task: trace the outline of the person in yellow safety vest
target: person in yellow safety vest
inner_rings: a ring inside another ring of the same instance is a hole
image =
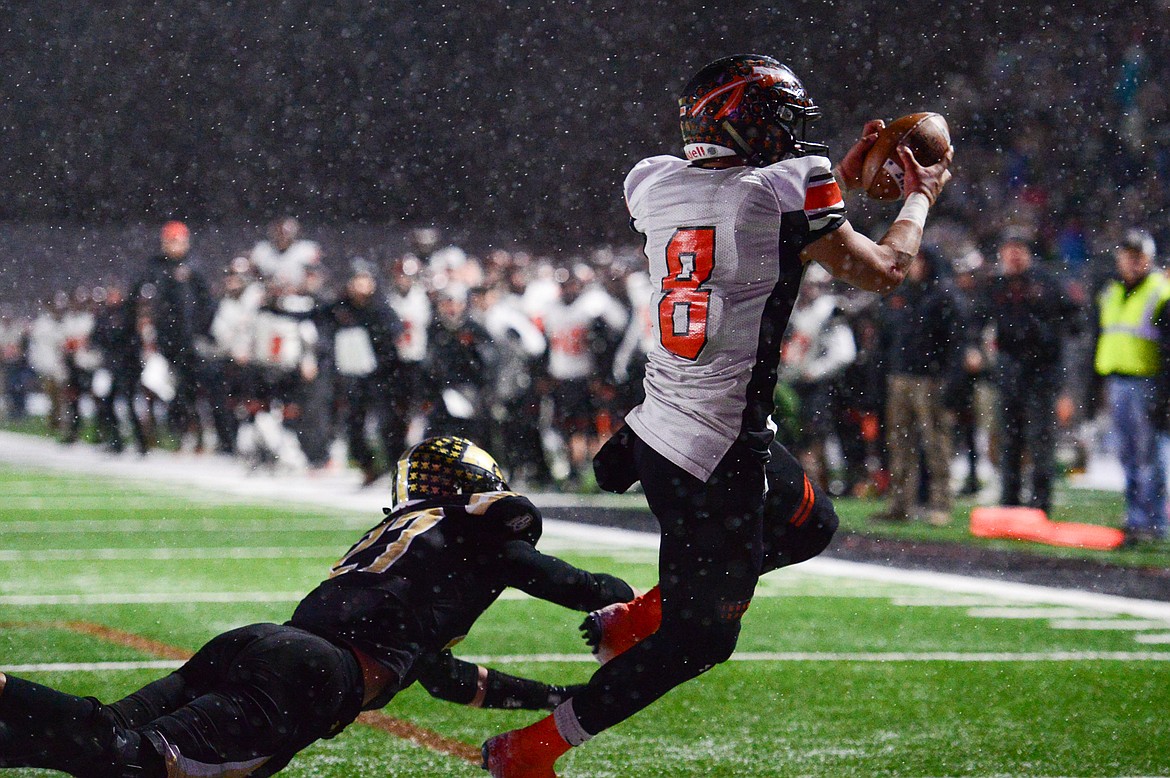
[[[1120,460],[1124,471],[1126,508],[1125,527],[1127,545],[1164,540],[1167,533],[1166,467],[1159,440],[1167,425],[1167,376],[1164,366],[1170,353],[1170,317],[1166,304],[1170,297],[1170,277],[1153,270],[1156,247],[1152,238],[1141,230],[1128,231],[1115,253],[1117,278],[1107,284],[1097,297],[1099,331],[1094,360],[1095,373],[1104,379],[1104,388],[1117,438]]]

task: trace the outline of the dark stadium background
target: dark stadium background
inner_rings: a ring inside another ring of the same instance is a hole
[[[472,252],[494,245],[522,246],[564,257],[607,243],[634,246],[622,204],[620,181],[635,160],[678,149],[674,96],[697,66],[719,56],[746,50],[770,53],[792,64],[826,112],[815,133],[842,154],[865,119],[933,108],[949,116],[959,151],[955,184],[942,205],[988,243],[1002,224],[996,190],[974,185],[1021,136],[1040,134],[1034,176],[1054,184],[1047,205],[1050,232],[1069,221],[1107,231],[1112,211],[1097,200],[1133,180],[1134,165],[1149,169],[1149,155],[1120,155],[1115,90],[1126,47],[1145,33],[1146,67],[1164,72],[1166,7],[1158,0],[1047,4],[996,0],[971,4],[905,0],[895,6],[852,0],[739,4],[581,0],[537,3],[182,2],[85,4],[53,0],[1,3],[0,66],[0,300],[26,307],[49,291],[126,275],[154,249],[158,224],[179,217],[194,226],[194,254],[214,268],[255,243],[272,216],[296,214],[336,267],[354,253],[379,254],[402,249],[404,228],[433,225]],[[851,202],[853,220],[864,228],[889,210]],[[1136,206],[1157,232],[1164,232],[1160,198]],[[1002,52],[1011,53],[1011,67],[997,68]]]

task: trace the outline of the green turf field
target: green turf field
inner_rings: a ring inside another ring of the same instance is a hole
[[[646,711],[563,758],[558,769],[567,778],[724,776],[1170,776],[1170,619],[1130,615],[1095,604],[1026,604],[1007,594],[946,591],[920,584],[866,579],[797,567],[766,576],[745,621],[737,659],[676,690]],[[378,516],[355,516],[314,508],[246,504],[188,490],[0,467],[0,668],[74,692],[112,700],[167,671],[157,652],[77,629],[76,622],[102,625],[190,651],[221,630],[254,621],[282,621],[335,560]],[[594,666],[577,638],[579,615],[521,597],[508,597],[489,611],[457,653],[517,673],[564,681],[585,680]],[[294,776],[485,776],[469,763],[356,723],[346,732],[303,753],[283,774]],[[411,688],[394,699],[385,712],[467,745],[535,719],[536,713],[473,710],[434,700]],[[643,589],[655,581],[653,552],[599,542],[587,546],[549,532],[540,546],[589,568],[618,572]]]

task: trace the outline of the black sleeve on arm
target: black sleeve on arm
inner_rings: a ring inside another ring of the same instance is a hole
[[[510,709],[551,710],[583,687],[551,685],[538,681],[510,675],[483,667],[485,674],[483,695],[477,707]],[[473,704],[480,693],[481,666],[454,657],[449,650],[420,657],[418,681],[432,697],[464,705]]]
[[[418,661],[419,672],[417,680],[432,697],[460,704],[470,704],[476,696],[478,689],[478,666],[455,658],[450,651],[444,651],[434,654],[423,654]]]
[[[502,557],[504,571],[503,580],[507,585],[521,590],[535,597],[578,611],[589,612],[617,602],[626,602],[634,598],[634,593],[630,586],[620,578],[603,573],[593,573],[579,569],[556,557],[543,554],[524,541],[510,541],[504,545]]]

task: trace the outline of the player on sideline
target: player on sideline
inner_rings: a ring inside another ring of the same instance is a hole
[[[456,659],[448,651],[508,585],[574,610],[587,611],[634,597],[629,585],[613,576],[585,572],[533,548],[541,533],[541,514],[526,497],[510,492],[493,457],[464,438],[431,438],[408,450],[396,464],[393,509],[333,566],[330,577],[304,598],[286,625],[256,624],[235,629],[213,639],[179,670],[110,705],[70,695],[0,672],[0,767],[44,767],[90,778],[263,778],[281,770],[295,754],[318,739],[334,737],[363,711],[379,708],[416,679],[435,697],[480,707],[551,709],[574,691],[510,676]]]
[[[585,688],[534,725],[490,738],[483,746],[484,766],[495,778],[555,778],[554,763],[564,752],[633,715],[673,688],[730,657],[760,574],[820,554],[836,529],[836,514],[824,494],[809,484],[796,460],[775,442],[769,419],[782,337],[807,263],[816,261],[837,277],[865,290],[885,292],[898,286],[919,247],[928,209],[947,182],[952,151],[938,165],[922,168],[907,149],[900,150],[906,203],[885,235],[877,243],[855,231],[847,221],[840,187],[859,188],[863,160],[884,124],[872,120],[834,172],[822,145],[805,141],[805,125],[820,113],[791,69],[769,56],[737,55],[708,64],[686,86],[679,104],[685,159],[662,155],[640,161],[625,179],[625,194],[633,228],[644,236],[654,294],[656,347],[650,354],[644,383],[646,398],[593,460],[600,487],[622,492],[638,479],[661,528],[659,586],[640,599],[588,618],[603,665]]]

